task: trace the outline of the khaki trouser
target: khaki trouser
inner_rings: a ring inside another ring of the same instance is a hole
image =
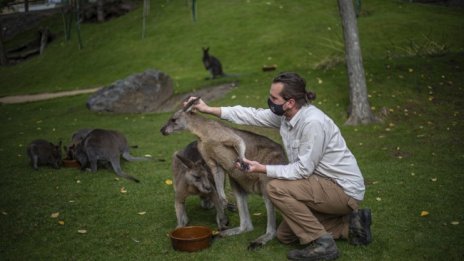
[[[267,186],[267,190],[270,198],[276,208],[280,210],[283,220],[277,230],[277,238],[283,243],[288,244],[299,240],[301,244],[307,244],[327,233],[331,233],[334,239],[344,238],[348,239],[349,219],[349,214],[354,210],[358,209],[358,202],[344,193],[343,189],[331,179],[315,175],[311,175],[307,179],[297,180],[286,180],[274,179],[269,182]]]

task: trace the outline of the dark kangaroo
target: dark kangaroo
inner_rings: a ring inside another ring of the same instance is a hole
[[[209,54],[209,47],[205,47],[207,48],[202,48],[203,50],[203,56],[202,60],[205,68],[207,70],[211,73],[213,79],[224,76],[224,74],[221,63],[218,58],[215,57]]]
[[[27,148],[27,154],[30,160],[32,167],[36,170],[38,170],[38,166],[43,165],[50,165],[57,169],[59,169],[61,165],[62,161],[61,147],[62,143],[61,144],[61,140],[58,145],[54,145],[54,144],[48,141],[41,139],[32,141]]]

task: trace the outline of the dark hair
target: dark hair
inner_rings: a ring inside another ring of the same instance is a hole
[[[310,102],[316,98],[316,94],[312,92],[306,92],[306,81],[296,73],[290,72],[281,73],[273,79],[272,83],[283,83],[283,88],[280,94],[285,100],[294,99],[296,101],[298,108],[300,108]]]

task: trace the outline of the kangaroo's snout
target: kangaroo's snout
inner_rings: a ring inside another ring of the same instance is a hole
[[[162,134],[162,135],[166,136],[170,134],[166,131],[166,126],[163,126],[160,130],[160,131]]]

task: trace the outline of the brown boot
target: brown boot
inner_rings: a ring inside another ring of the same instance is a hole
[[[304,261],[323,260],[332,260],[338,258],[339,254],[336,244],[333,238],[330,234],[326,234],[313,241],[310,245],[303,249],[299,250],[298,249],[289,251],[286,257],[290,260],[300,260]]]

